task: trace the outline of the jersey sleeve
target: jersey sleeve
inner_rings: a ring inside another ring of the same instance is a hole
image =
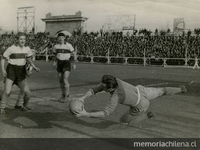
[[[7,48],[3,54],[3,58],[5,59],[9,59],[9,57],[12,53],[12,47],[9,47],[8,50]]]
[[[112,95],[108,103],[104,108],[103,111],[106,117],[107,117],[114,111],[118,104],[119,98],[118,99],[118,95],[119,94],[116,93],[112,94]]]
[[[89,90],[93,93],[94,94],[95,94],[104,90],[104,88],[101,82],[100,84],[99,84],[93,88]]]
[[[72,45],[68,43],[69,49],[72,53],[74,50],[74,49]]]

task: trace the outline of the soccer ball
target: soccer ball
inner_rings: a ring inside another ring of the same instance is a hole
[[[71,101],[69,105],[69,110],[72,115],[75,115],[74,111],[75,112],[79,112],[83,111],[84,108],[84,104],[81,100],[75,99]]]

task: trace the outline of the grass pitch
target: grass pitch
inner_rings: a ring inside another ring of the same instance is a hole
[[[25,112],[13,109],[17,98],[18,91],[18,87],[13,87],[13,91],[11,97],[9,98],[6,110],[10,114],[7,119],[1,117],[0,126],[0,138],[83,138],[183,138],[200,138],[200,111],[199,107],[200,99],[200,83],[199,78],[200,74],[200,70],[184,68],[174,68],[152,67],[135,66],[115,65],[91,64],[77,63],[77,69],[71,72],[69,80],[71,86],[70,93],[70,98],[81,96],[86,91],[100,82],[101,78],[104,74],[110,74],[134,85],[143,85],[151,87],[170,86],[176,87],[184,83],[188,89],[188,93],[169,96],[163,96],[151,101],[149,110],[154,113],[155,117],[137,122],[128,126],[123,126],[118,123],[120,116],[129,108],[125,106],[119,105],[113,113],[107,118],[97,119],[99,118],[75,118],[69,111],[68,104],[63,104],[56,101],[60,96],[60,90],[58,80],[57,73],[51,62],[36,61],[35,64],[42,70],[38,73],[34,72],[28,80],[32,95],[29,105],[35,109]],[[85,103],[85,107],[87,111],[92,111],[101,110],[106,104],[110,94],[105,93],[101,93],[87,99]],[[3,89],[3,81],[1,86],[1,90]]]

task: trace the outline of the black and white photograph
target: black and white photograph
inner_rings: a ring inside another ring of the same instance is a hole
[[[154,149],[188,149],[195,150],[200,148],[200,0],[0,0],[0,55],[1,61],[0,74],[0,150],[102,150]]]

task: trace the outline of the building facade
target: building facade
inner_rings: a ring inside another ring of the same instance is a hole
[[[74,14],[76,15],[68,15],[56,16],[52,16],[51,13],[46,14],[46,18],[45,18],[41,20],[45,22],[45,32],[49,32],[51,36],[55,36],[57,33],[58,32],[62,30],[70,32],[72,34],[74,34],[74,32],[78,32],[83,33],[84,31],[84,22],[89,19],[85,17],[82,17],[82,13],[79,11]]]

